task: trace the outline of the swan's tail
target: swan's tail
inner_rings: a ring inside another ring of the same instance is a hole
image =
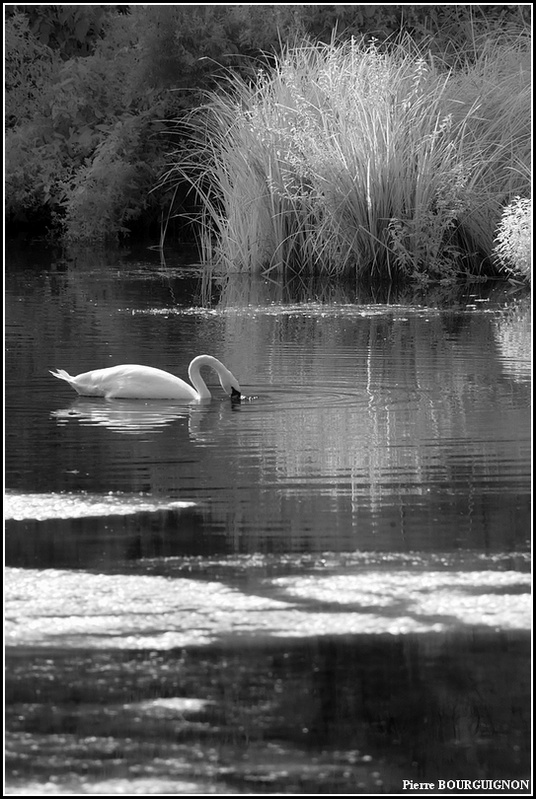
[[[60,379],[64,380],[70,383],[72,382],[74,378],[70,375],[65,370],[61,369],[54,370],[56,371],[49,370],[52,375],[57,378]]]

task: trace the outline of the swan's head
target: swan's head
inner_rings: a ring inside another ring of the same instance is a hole
[[[225,369],[220,372],[219,377],[221,385],[224,391],[235,400],[241,396],[241,389],[237,380],[234,376],[228,369]]]

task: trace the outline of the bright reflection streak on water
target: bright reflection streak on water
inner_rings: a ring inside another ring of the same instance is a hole
[[[43,522],[49,520],[62,520],[119,516],[159,511],[180,509],[194,507],[194,502],[167,501],[162,499],[139,496],[112,494],[108,495],[70,494],[65,493],[51,494],[12,494],[7,492],[5,499],[4,519],[17,521],[32,520]]]
[[[164,649],[213,643],[223,638],[229,642],[271,638],[361,634],[392,635],[463,632],[476,629],[530,630],[530,575],[507,571],[473,571],[357,570],[330,576],[311,575],[266,579],[244,590],[218,582],[179,578],[171,582],[168,577],[129,575],[98,575],[24,569],[6,571],[6,641],[9,645],[78,647],[81,634],[88,648]]]

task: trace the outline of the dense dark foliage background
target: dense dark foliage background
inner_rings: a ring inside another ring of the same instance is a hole
[[[470,57],[486,36],[530,25],[531,5],[189,5],[139,6],[117,5],[9,5],[5,8],[5,108],[6,220],[8,232],[60,236],[79,241],[95,241],[135,235],[158,235],[170,205],[170,190],[163,186],[155,189],[167,167],[167,153],[182,146],[178,117],[202,103],[205,91],[213,87],[229,67],[247,74],[265,64],[291,42],[343,40],[353,36],[375,38],[380,44],[404,32],[448,62]],[[175,207],[188,212],[187,188],[175,196]],[[188,229],[183,222],[167,231],[168,236],[188,237]]]

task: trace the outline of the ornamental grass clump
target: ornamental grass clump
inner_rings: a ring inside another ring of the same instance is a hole
[[[301,273],[353,274],[365,276],[447,279],[475,268],[482,256],[491,254],[494,231],[511,186],[504,185],[512,151],[511,136],[521,139],[525,134],[510,127],[506,143],[490,106],[482,117],[481,101],[468,76],[458,79],[407,44],[388,51],[353,41],[343,45],[305,45],[289,50],[270,73],[261,72],[250,82],[230,73],[225,90],[211,95],[208,104],[188,121],[192,145],[189,158],[172,167],[165,179],[173,181],[187,178],[195,188],[202,207],[200,215],[202,252],[206,264],[227,271],[271,271],[282,268]],[[506,101],[501,103],[501,113],[516,113],[507,109]],[[492,105],[489,91],[485,100]]]
[[[467,209],[460,217],[460,229],[477,250],[492,261],[496,233],[503,211],[517,196],[529,197],[531,192],[531,81],[532,59],[529,45],[525,36],[517,36],[506,41],[487,39],[476,57],[453,72],[449,78],[448,94],[454,119],[464,125],[463,148],[470,156],[473,165],[468,188],[471,199]]]

